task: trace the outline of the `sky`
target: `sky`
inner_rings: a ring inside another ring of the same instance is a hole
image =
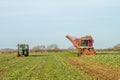
[[[28,43],[31,48],[37,45],[45,45],[47,46],[51,44],[56,44],[61,48],[67,48],[71,46],[73,45],[65,38],[66,35],[70,35],[75,37],[79,37],[87,35],[91,35],[94,39],[94,47],[97,49],[106,48],[110,48],[119,43],[120,43],[120,0],[0,0],[0,48],[16,48],[17,43]]]

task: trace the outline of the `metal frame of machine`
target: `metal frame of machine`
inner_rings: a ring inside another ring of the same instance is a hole
[[[94,41],[92,37],[93,36],[86,36],[79,38],[72,37],[69,35],[67,35],[66,38],[69,39],[71,43],[75,46],[78,51],[78,56],[82,55],[80,54],[88,55],[92,55],[96,54],[96,53],[93,46],[93,41]]]

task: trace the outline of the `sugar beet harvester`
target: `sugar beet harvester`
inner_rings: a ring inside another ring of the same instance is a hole
[[[68,35],[65,37],[71,41],[69,42],[73,42],[72,43],[78,51],[78,56],[82,55],[80,54],[88,55],[92,55],[96,54],[96,53],[93,46],[93,38],[90,36],[85,36],[80,38],[76,38],[72,37],[69,35]]]
[[[22,55],[27,56],[29,55],[29,45],[27,44],[19,44],[17,45],[18,49],[18,57]]]

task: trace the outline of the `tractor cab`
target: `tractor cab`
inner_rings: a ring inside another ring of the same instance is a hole
[[[29,54],[29,45],[27,44],[19,44],[17,45],[18,49],[18,56],[25,55],[23,56],[28,56]]]
[[[93,40],[91,36],[87,36],[85,37],[81,37],[80,42],[82,42],[78,44],[82,44],[80,46],[93,47]]]

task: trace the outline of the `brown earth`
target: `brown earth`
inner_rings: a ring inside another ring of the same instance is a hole
[[[0,71],[0,77],[4,76],[6,73],[5,71],[1,70]]]
[[[91,76],[95,76],[97,79],[98,80],[119,80],[120,78],[120,68],[119,67],[115,67],[110,65],[107,65],[103,63],[98,62],[91,60],[89,60],[84,58],[72,57],[68,57],[70,58],[66,58],[64,59],[72,65],[75,66],[81,70],[82,70],[91,75]]]

